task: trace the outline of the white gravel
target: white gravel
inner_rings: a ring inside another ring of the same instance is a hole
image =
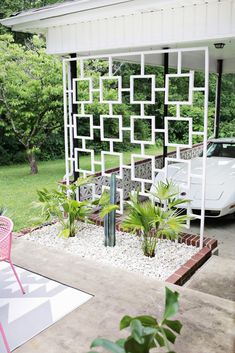
[[[117,243],[115,247],[104,247],[104,228],[91,224],[85,224],[78,221],[78,230],[76,236],[72,238],[66,239],[58,237],[60,226],[59,224],[50,225],[34,231],[24,236],[25,240],[34,241],[44,246],[51,247],[63,250],[68,253],[71,253],[87,259],[91,259],[101,263],[108,264],[115,267],[121,268],[128,271],[141,273],[146,276],[157,279],[164,280],[173,273],[199,250],[195,247],[166,240],[159,240],[157,246],[155,258],[149,258],[143,255],[139,237],[122,232],[117,231],[116,234]]]

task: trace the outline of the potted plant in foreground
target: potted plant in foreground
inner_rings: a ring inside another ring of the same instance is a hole
[[[165,298],[165,308],[162,320],[158,320],[154,317],[146,315],[134,317],[124,316],[120,322],[120,330],[128,328],[130,329],[129,336],[125,338],[120,339],[115,342],[106,339],[100,338],[95,339],[92,343],[90,348],[103,347],[108,351],[114,353],[149,353],[153,348],[156,353],[156,349],[160,348],[157,352],[162,352],[165,347],[168,353],[175,353],[170,346],[175,343],[176,335],[181,333],[182,326],[181,322],[177,320],[171,320],[169,319],[178,312],[179,306],[178,300],[179,296],[179,292],[174,292],[166,287],[165,290],[166,293]],[[99,353],[93,351],[91,353]]]
[[[178,189],[175,184],[171,181],[164,182],[160,181],[155,187],[155,191],[152,195],[154,200],[148,200],[141,203],[139,199],[139,193],[137,192],[130,196],[130,201],[127,202],[127,208],[129,212],[123,223],[124,229],[138,234],[141,238],[142,242],[142,248],[145,256],[154,258],[158,239],[165,236],[168,239],[177,239],[178,235],[186,225],[186,221],[190,218],[186,215],[183,215],[181,209],[177,208],[178,206],[190,202],[188,200],[178,197]]]

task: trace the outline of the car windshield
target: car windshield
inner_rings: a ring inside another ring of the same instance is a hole
[[[231,158],[235,158],[235,143],[223,143],[211,142],[208,146],[207,153],[207,157],[222,157]]]

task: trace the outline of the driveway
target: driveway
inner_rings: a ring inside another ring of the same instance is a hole
[[[215,238],[218,240],[219,256],[229,259],[235,260],[235,216],[228,216],[216,219],[212,219],[206,218],[205,227],[205,233],[204,233],[206,237]],[[199,234],[200,230],[200,222],[197,220],[191,222],[191,226],[190,230],[192,233]]]
[[[218,256],[212,256],[194,275],[189,282],[187,282],[185,286],[192,289],[215,296],[233,301],[235,300],[235,247],[235,216],[228,216],[220,219],[206,219],[205,230],[205,236],[218,239]],[[191,231],[198,234],[199,230],[200,222],[193,221],[191,225]]]

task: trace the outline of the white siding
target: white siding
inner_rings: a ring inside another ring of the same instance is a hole
[[[72,52],[85,53],[92,53],[113,50],[119,50],[138,47],[148,48],[149,47],[164,46],[188,42],[192,43],[197,41],[214,40],[221,38],[235,37],[235,8],[233,0],[223,0],[220,2],[216,1],[197,5],[189,5],[184,7],[170,8],[158,11],[141,13],[119,17],[114,17],[105,19],[49,28],[48,33],[47,49],[48,53],[56,53],[60,54]]]

